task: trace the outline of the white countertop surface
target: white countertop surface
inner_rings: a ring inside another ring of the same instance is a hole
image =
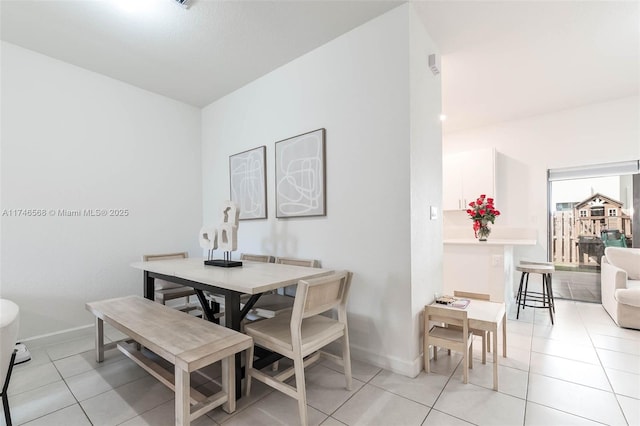
[[[477,239],[473,238],[451,238],[449,239],[444,239],[443,242],[445,244],[460,245],[478,245],[482,246],[491,245],[508,245],[513,246],[536,245],[536,239],[495,239],[489,238],[487,241],[481,242]]]

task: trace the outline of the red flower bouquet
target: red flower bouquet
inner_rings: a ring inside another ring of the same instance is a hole
[[[494,208],[494,199],[486,197],[483,193],[476,201],[469,203],[469,207],[466,211],[474,222],[473,226],[475,237],[480,239],[480,241],[486,241],[487,238],[491,231],[488,225],[489,221],[492,225],[495,221],[496,217],[500,215],[500,211]]]

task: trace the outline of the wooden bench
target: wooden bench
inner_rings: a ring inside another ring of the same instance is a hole
[[[138,296],[125,297],[87,303],[85,308],[96,316],[96,358],[98,363],[104,361],[104,350],[114,346],[156,378],[175,392],[175,425],[189,425],[192,420],[221,405],[226,412],[230,413],[235,410],[235,354],[251,347],[254,343],[249,336],[195,317]],[[220,360],[222,361],[222,390],[208,398],[190,386],[190,373]],[[105,321],[139,344],[128,344],[121,342],[104,345],[103,325]],[[147,348],[174,365],[174,375],[143,354],[140,345]],[[247,366],[252,366],[252,359],[246,359]]]

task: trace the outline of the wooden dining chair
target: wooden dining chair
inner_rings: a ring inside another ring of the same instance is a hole
[[[239,260],[246,261],[260,262],[267,263],[273,263],[275,259],[273,256],[269,255],[260,255],[254,254],[242,253]]]
[[[275,263],[280,264],[284,264],[297,266],[310,267],[316,268],[320,267],[320,261],[315,259],[305,259],[286,257],[275,257]]]
[[[245,317],[245,322],[254,321],[258,321],[267,318],[272,318],[276,316],[290,312],[294,304],[294,298],[296,293],[297,285],[291,285],[273,292],[262,295],[254,305],[252,309]],[[282,257],[275,257],[275,263],[297,266],[312,267],[316,268],[320,266],[320,261],[313,259],[305,259]],[[272,363],[272,370],[277,371],[279,367],[279,361]]]
[[[433,344],[434,360],[437,360],[437,353],[438,347],[446,348],[463,354],[463,383],[468,383],[468,371],[473,365],[473,358],[472,354],[473,342],[473,335],[469,329],[468,324],[467,311],[462,310],[431,305],[426,305],[424,315],[424,362],[426,374],[430,374],[429,350],[429,346]],[[439,323],[430,327],[431,321]]]
[[[204,295],[211,304],[215,304],[214,308],[216,320],[224,316],[225,300],[224,296],[206,291],[204,291]],[[240,261],[246,261],[266,263],[273,263],[275,259],[273,256],[269,255],[242,253],[240,257]],[[250,295],[241,295],[241,307],[250,297]]]
[[[288,257],[275,257],[275,263],[282,264],[307,267],[318,268],[320,267],[320,261],[315,259],[304,259]],[[279,293],[289,296],[294,297],[296,293],[296,285],[293,285],[282,288],[284,289],[279,289]]]
[[[286,287],[277,293],[263,294],[254,305],[248,316],[249,320],[255,320],[265,318],[271,318],[277,315],[285,313],[292,309],[297,286],[293,285]],[[312,259],[300,259],[294,258],[276,257],[274,263],[298,266],[312,267],[316,268],[320,266],[320,261]]]
[[[190,302],[190,296],[196,295],[196,291],[192,288],[169,282],[159,279],[154,279],[154,300],[159,303],[166,305],[167,301],[183,298],[185,299],[184,304],[174,308],[187,312],[201,309],[199,304]],[[188,258],[188,252],[175,252],[177,253],[157,254],[151,254],[143,255],[143,261],[152,261],[176,259],[184,259]]]
[[[294,366],[273,376],[269,375],[249,366],[246,376],[246,395],[250,394],[252,378],[254,378],[297,400],[301,424],[308,425],[304,368],[319,359],[321,355],[336,362],[344,368],[347,390],[351,389],[352,379],[346,309],[352,276],[352,272],[342,271],[324,277],[300,281],[292,310],[289,314],[277,316],[245,325],[245,333],[253,338],[255,344],[282,355],[293,360]],[[342,357],[318,351],[331,342],[342,339]],[[319,314],[337,308],[337,320]],[[295,387],[285,383],[288,379],[295,375]],[[248,356],[252,356],[254,348],[250,348]]]
[[[482,341],[482,363],[486,365],[486,353],[491,351],[490,346],[491,333],[485,330],[470,328],[470,330],[474,336],[480,336]],[[490,295],[488,294],[467,292],[454,290],[454,297],[464,298],[472,300],[479,300],[490,301]]]

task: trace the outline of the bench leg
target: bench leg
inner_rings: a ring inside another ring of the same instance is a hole
[[[236,357],[235,355],[230,355],[222,360],[222,386],[223,390],[227,395],[227,402],[224,403],[222,407],[225,412],[232,413],[236,410],[236,373],[235,369]]]
[[[103,320],[97,317],[95,319],[95,338],[96,358],[96,362],[100,363],[104,361],[104,333]]]
[[[175,365],[175,426],[190,426],[190,416],[191,412],[190,403],[190,374]]]
[[[498,340],[496,336],[497,336],[497,323],[495,327],[492,331],[493,335],[494,335],[493,344],[493,388],[496,392],[498,389],[498,349],[497,344]],[[505,347],[507,342],[504,342]]]

